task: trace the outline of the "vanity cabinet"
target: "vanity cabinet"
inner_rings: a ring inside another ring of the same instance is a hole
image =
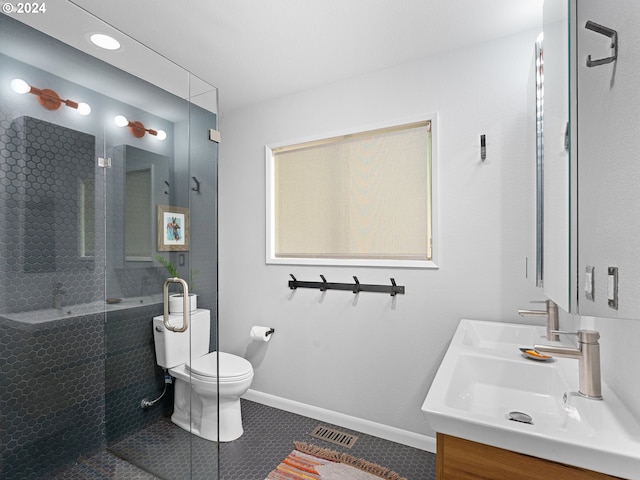
[[[596,472],[541,459],[447,435],[437,433],[437,445],[436,476],[437,480],[498,480],[508,479],[529,480],[551,479],[574,480],[615,480],[619,478]]]
[[[578,0],[576,6],[576,53],[575,64],[577,83],[578,252],[578,310],[580,315],[621,318],[640,318],[640,129],[640,8],[636,0],[605,2],[598,0]],[[595,62],[588,66],[588,58]]]

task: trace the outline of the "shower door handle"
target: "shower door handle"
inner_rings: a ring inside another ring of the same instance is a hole
[[[183,279],[176,277],[171,278],[167,278],[164,283],[163,292],[163,301],[164,305],[163,318],[165,328],[170,331],[175,332],[185,332],[188,328],[188,320],[190,312],[189,301],[189,293],[187,284]],[[169,324],[168,317],[169,313],[168,311],[169,301],[168,288],[170,283],[178,283],[182,284],[183,290],[183,323],[182,327],[174,327]]]

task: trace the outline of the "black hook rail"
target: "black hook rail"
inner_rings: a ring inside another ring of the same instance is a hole
[[[319,289],[320,291],[333,290],[347,290],[357,294],[364,291],[371,292],[389,293],[392,296],[405,293],[405,287],[397,285],[394,278],[390,278],[391,285],[367,284],[361,284],[356,276],[353,277],[355,283],[343,283],[327,282],[324,276],[320,275],[322,281],[318,282],[306,281],[297,280],[293,274],[290,274],[291,279],[288,283],[289,288],[293,290],[300,288],[308,288]]]

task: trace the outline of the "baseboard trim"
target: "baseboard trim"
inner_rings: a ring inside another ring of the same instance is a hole
[[[347,415],[269,394],[250,389],[241,398],[275,408],[347,428],[384,439],[434,453],[436,452],[436,439],[431,437],[404,430],[363,419]]]

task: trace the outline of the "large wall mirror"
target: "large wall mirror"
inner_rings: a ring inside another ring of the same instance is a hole
[[[114,148],[120,151],[120,155],[126,165],[125,169],[124,233],[124,249],[125,261],[153,261],[156,244],[156,205],[168,204],[170,181],[170,158],[129,145],[122,145]]]
[[[6,132],[13,145],[18,145],[9,164],[15,164],[11,174],[21,177],[24,194],[20,201],[8,201],[13,208],[10,214],[4,216],[4,228],[17,232],[21,240],[8,243],[7,247],[13,258],[12,271],[33,274],[76,271],[94,268],[95,242],[95,175],[94,170],[95,136],[29,116],[22,116],[13,120]],[[7,192],[15,190],[15,186],[8,186]]]

